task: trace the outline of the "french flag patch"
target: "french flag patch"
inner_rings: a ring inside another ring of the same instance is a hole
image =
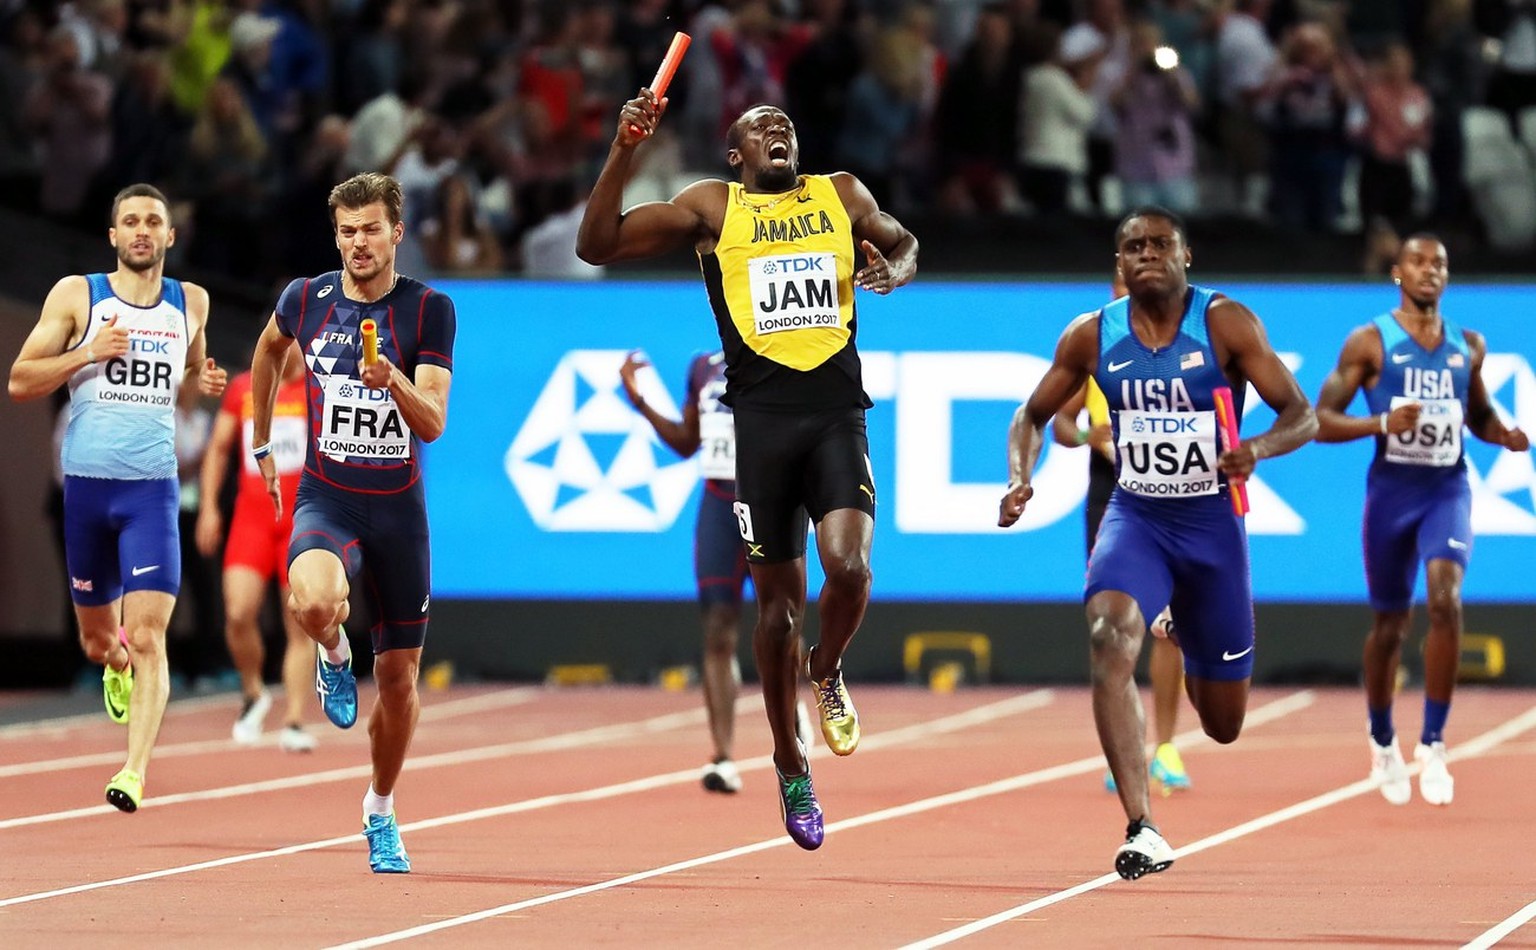
[[[1182,355],[1180,362],[1180,370],[1182,371],[1200,367],[1205,364],[1203,351],[1195,351]]]

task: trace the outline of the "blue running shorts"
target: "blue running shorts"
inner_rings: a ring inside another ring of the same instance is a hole
[[[739,606],[742,602],[747,570],[746,552],[733,509],[734,491],[732,482],[707,480],[701,497],[695,529],[694,561],[699,603],[704,607],[719,604]]]
[[[1212,681],[1237,681],[1252,677],[1255,631],[1246,532],[1225,493],[1198,499],[1147,499],[1117,489],[1111,498],[1089,562],[1084,602],[1103,590],[1124,592],[1138,602],[1144,621],[1149,623],[1166,605],[1170,606],[1188,675]]]
[[[176,479],[121,480],[66,475],[64,489],[64,527],[66,558],[73,603],[85,607],[103,606],[117,601],[125,591],[150,590],[178,595],[181,577],[181,562],[178,511],[179,486]]]
[[[1472,543],[1470,487],[1463,469],[1452,469],[1439,478],[1403,477],[1373,467],[1368,476],[1362,533],[1369,600],[1373,609],[1382,613],[1410,609],[1419,562],[1442,558],[1458,563],[1464,570],[1469,564]]]
[[[340,560],[353,584],[363,575],[362,593],[369,599],[377,622],[370,632],[375,655],[389,650],[422,648],[429,620],[430,571],[429,531],[422,483],[419,479],[407,489],[389,494],[359,492],[328,485],[304,472],[298,489],[288,556],[289,567],[302,552],[317,549],[329,551]]]

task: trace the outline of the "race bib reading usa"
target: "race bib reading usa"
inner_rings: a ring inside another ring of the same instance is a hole
[[[1137,410],[1122,410],[1118,412],[1119,428],[1120,487],[1137,494],[1154,497],[1188,497],[1216,494],[1219,488],[1217,470],[1218,446],[1215,411],[1185,412],[1153,412]]]
[[[405,460],[411,456],[410,436],[388,389],[370,389],[357,380],[344,377],[327,377],[324,381],[324,403],[317,447],[318,453],[334,459],[359,458],[381,460]]]
[[[730,413],[720,412],[702,413],[699,418],[700,428],[700,473],[705,479],[736,480],[734,420]]]
[[[1421,409],[1416,427],[1408,431],[1387,436],[1385,457],[1388,462],[1433,467],[1454,466],[1461,457],[1462,449],[1463,408],[1459,399],[1430,399],[1393,396],[1390,408],[1395,409],[1403,405],[1418,404]]]
[[[830,252],[758,257],[747,261],[756,332],[761,335],[806,328],[835,328],[841,325],[836,263],[836,255]]]

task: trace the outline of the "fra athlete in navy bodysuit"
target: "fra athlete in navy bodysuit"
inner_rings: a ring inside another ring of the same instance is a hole
[[[411,869],[395,817],[393,792],[420,712],[416,684],[430,607],[430,569],[427,520],[420,471],[421,444],[436,439],[445,429],[455,327],[454,307],[446,297],[394,270],[395,249],[403,236],[401,187],[390,176],[365,172],[334,187],[329,203],[342,270],[295,282],[284,291],[257,347],[252,373],[254,453],[275,504],[281,509],[281,490],[270,450],[271,418],[283,359],[296,339],[305,362],[310,440],[295,504],[294,530],[289,549],[290,605],[308,635],[317,642],[316,684],[327,719],[346,729],[357,720],[357,697],[349,644],[340,625],[347,619],[352,579],[362,578],[378,620],[372,632],[378,700],[371,712],[369,730],[374,774],[362,808],[371,869],[377,873],[405,873]],[[378,360],[365,361],[362,328],[366,318],[377,324]]]

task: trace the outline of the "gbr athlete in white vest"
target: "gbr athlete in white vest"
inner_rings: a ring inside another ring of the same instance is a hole
[[[1421,763],[1420,795],[1428,804],[1449,805],[1455,794],[1443,737],[1460,659],[1461,588],[1472,545],[1471,502],[1463,440],[1463,430],[1512,451],[1528,451],[1529,441],[1521,429],[1506,427],[1495,413],[1480,374],[1487,348],[1483,337],[1443,315],[1440,305],[1448,279],[1448,254],[1436,236],[1420,232],[1404,241],[1391,273],[1401,295],[1397,308],[1352,331],[1318,398],[1319,441],[1339,443],[1372,436],[1376,450],[1368,472],[1362,536],[1373,625],[1364,645],[1363,662],[1371,748],[1371,777],[1389,803],[1406,804],[1412,796],[1408,772],[1396,740],[1391,710],[1398,666],[1410,619],[1417,566],[1424,561],[1430,626],[1424,648],[1425,684],[1423,723],[1414,757]],[[1363,390],[1368,416],[1346,414],[1356,393]]]
[[[140,805],[149,761],[169,696],[166,633],[181,579],[174,413],[180,386],[191,381],[207,396],[222,394],[227,374],[204,355],[209,296],[202,287],[163,276],[164,256],[175,240],[168,201],[154,186],[136,183],[115,196],[108,236],[119,260],[115,272],[65,276],[49,292],[40,317],[12,367],[8,391],[17,402],[41,397],[68,383],[71,411],[62,451],[66,561],[82,646],[90,661],[102,664],[106,711],[114,721],[128,724],[128,760],[106,787],[107,801],[126,813]]]
[[[916,272],[917,239],[880,208],[866,187],[851,174],[801,175],[795,127],[782,110],[764,104],[747,110],[728,129],[726,159],[741,181],[703,180],[687,186],[671,200],[621,209],[623,187],[632,172],[635,147],[652,134],[666,104],[644,89],[622,108],[614,143],[583,215],[576,251],[588,263],[643,258],[691,246],[697,254],[726,358],[724,402],[734,411],[737,450],[735,511],[759,605],[753,646],[774,741],[782,813],[788,834],[803,849],[816,849],[823,841],[823,814],[811,784],[808,761],[796,735],[796,689],[801,668],[811,677],[827,745],[839,755],[851,754],[860,739],[859,723],[839,665],[868,603],[875,489],[869,462],[864,413],[871,403],[862,386],[853,288],[884,294],[908,282]],[[818,552],[826,577],[818,603],[821,639],[801,661],[799,642],[806,597],[807,522],[815,522]],[[861,248],[868,263],[857,269],[854,255]]]
[[[1133,673],[1147,624],[1165,605],[1171,607],[1184,660],[1186,691],[1206,733],[1220,744],[1235,741],[1245,719],[1255,640],[1245,527],[1228,500],[1229,485],[1249,477],[1258,459],[1291,452],[1311,439],[1317,423],[1308,400],[1270,345],[1261,322],[1247,307],[1211,289],[1188,284],[1191,253],[1181,218],[1163,208],[1141,208],[1123,218],[1116,234],[1116,261],[1129,295],[1073,321],[1062,334],[1054,360],[1027,403],[1016,412],[1009,434],[1009,489],[1000,503],[1000,526],[1016,524],[1033,493],[1030,479],[1043,442],[1042,428],[1092,376],[1108,402],[1117,457],[1117,480],[1091,556],[1084,596],[1090,637],[1093,710],[1100,739],[1130,825],[1115,858],[1116,871],[1127,880],[1166,869],[1174,854],[1151,821],[1143,712]],[[1241,419],[1243,396],[1249,383],[1278,416],[1270,429],[1223,452],[1218,438],[1214,391],[1230,386]]]

